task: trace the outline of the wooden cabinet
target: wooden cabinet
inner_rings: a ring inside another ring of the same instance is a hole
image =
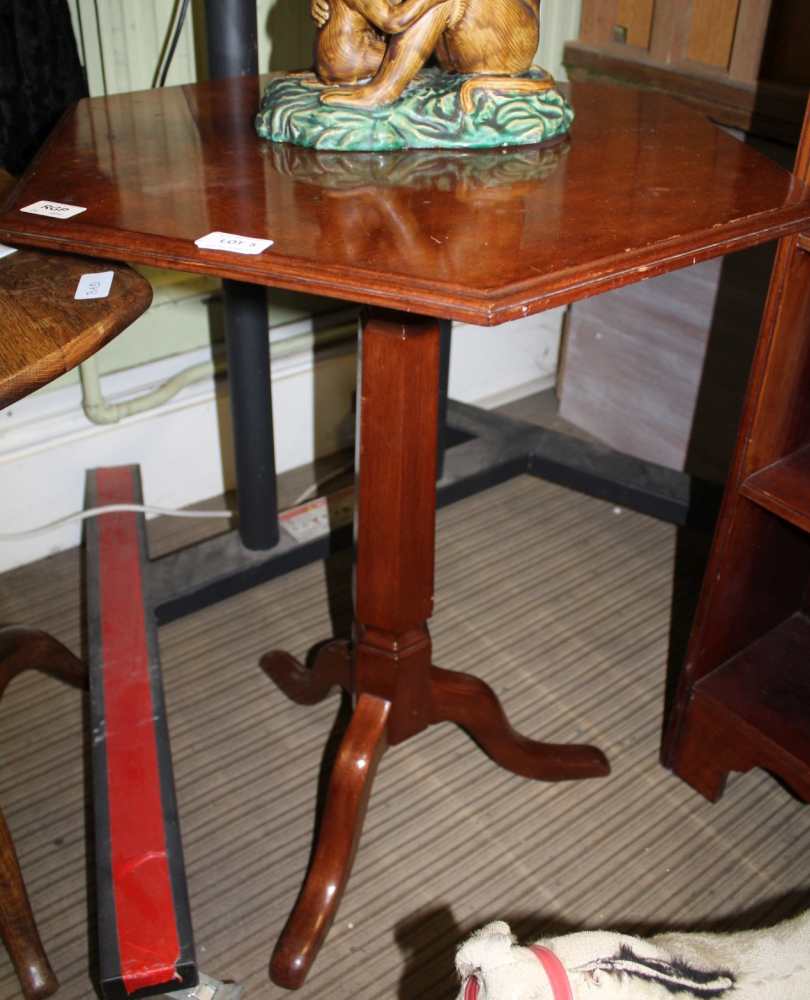
[[[738,438],[737,451],[713,545],[684,668],[665,734],[664,761],[710,800],[720,797],[728,772],[764,767],[779,775],[803,800],[810,801],[810,506],[810,234],[783,239],[779,247]],[[795,171],[806,183],[810,182],[810,110]]]
[[[567,44],[564,61],[572,79],[599,76],[652,87],[680,96],[721,122],[781,140],[796,141],[810,79],[810,5],[804,0],[584,0],[579,40]]]

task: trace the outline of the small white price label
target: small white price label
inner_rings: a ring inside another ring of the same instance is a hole
[[[45,201],[39,201],[20,209],[20,211],[43,216],[51,218],[64,219],[70,218],[86,211],[85,207],[55,202]]]
[[[17,252],[17,249],[0,243],[0,259]]]
[[[104,272],[83,274],[80,279],[74,297],[76,300],[106,298],[109,294],[114,276],[114,271],[108,271]]]
[[[195,245],[202,249],[210,249],[242,254],[257,255],[273,245],[272,240],[247,237],[223,232],[212,232],[194,241]]]

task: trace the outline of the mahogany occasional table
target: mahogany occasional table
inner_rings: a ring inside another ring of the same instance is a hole
[[[432,611],[440,318],[492,326],[732,251],[797,232],[810,224],[810,191],[788,174],[675,101],[651,93],[583,84],[570,90],[577,117],[570,141],[555,147],[467,153],[327,154],[259,142],[252,132],[261,83],[254,77],[83,101],[62,120],[0,219],[0,238],[364,302],[358,424],[355,615],[354,640],[326,645],[311,672],[281,652],[265,656],[264,668],[291,697],[304,704],[320,700],[335,683],[354,692],[355,711],[334,766],[319,837],[304,887],[275,951],[270,972],[280,985],[301,986],[331,923],[347,882],[378,760],[386,749],[443,720],[459,723],[501,766],[531,779],[556,780],[605,776],[608,762],[595,747],[548,745],[518,736],[510,727],[494,694],[481,680],[433,666],[427,622]],[[272,248],[253,256],[197,248],[194,241],[213,231],[274,240]],[[87,209],[69,220],[44,219],[19,210],[45,198]]]

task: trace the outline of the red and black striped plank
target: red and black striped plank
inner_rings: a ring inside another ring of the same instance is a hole
[[[194,986],[198,982],[154,615],[147,599],[148,568],[143,514],[118,511],[87,520],[85,544],[95,828],[100,983],[106,1000],[153,995]],[[87,474],[87,507],[143,502],[138,466],[95,469]]]

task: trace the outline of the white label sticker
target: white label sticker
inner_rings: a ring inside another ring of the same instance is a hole
[[[20,211],[44,216],[52,218],[56,218],[67,219],[86,211],[86,208],[79,206],[47,201],[39,201],[20,209]]]
[[[75,293],[74,298],[78,300],[83,299],[95,299],[106,298],[109,294],[114,276],[114,271],[109,271],[105,272],[84,274],[80,279]]]
[[[0,243],[0,259],[17,252],[17,249]]]
[[[324,536],[352,522],[354,510],[354,487],[350,486],[326,497],[321,497],[283,512],[279,516],[279,521],[298,543],[308,542]]]
[[[213,232],[194,241],[195,245],[202,249],[211,249],[229,252],[252,255],[259,254],[274,244],[272,240],[247,237],[221,232]]]

